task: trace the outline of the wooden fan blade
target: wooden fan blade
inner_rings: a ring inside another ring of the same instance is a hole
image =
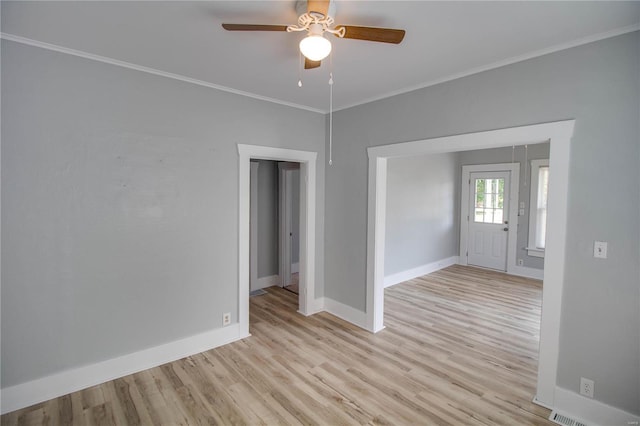
[[[311,13],[314,12],[319,13],[327,17],[330,1],[331,0],[307,0],[307,13]]]
[[[248,24],[227,24],[223,23],[222,26],[225,30],[232,31],[286,31],[287,26],[283,25],[270,25]]]
[[[336,27],[336,29],[343,27],[346,29],[345,34],[343,38],[363,40],[399,44],[403,39],[405,34],[405,30],[395,29],[381,28],[354,26],[345,26],[341,25]]]
[[[306,69],[310,69],[317,68],[321,66],[321,61],[313,61],[305,57],[305,61],[304,68]]]

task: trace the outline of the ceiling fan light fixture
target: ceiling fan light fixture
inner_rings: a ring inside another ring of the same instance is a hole
[[[312,34],[304,38],[299,45],[301,53],[308,59],[312,61],[321,61],[329,55],[332,49],[331,42],[321,35]]]

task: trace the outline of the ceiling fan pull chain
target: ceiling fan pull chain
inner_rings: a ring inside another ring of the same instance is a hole
[[[298,66],[299,70],[299,77],[298,86],[300,89],[303,85],[302,80],[302,73],[303,63],[302,54],[299,50],[299,62]]]
[[[333,74],[334,73],[330,72],[329,84],[330,90],[330,111],[329,109],[330,118],[329,141],[329,165],[332,165],[332,119],[333,91]]]
[[[524,185],[526,188],[527,184],[527,180],[528,162],[528,145],[525,145],[525,152],[524,171]]]

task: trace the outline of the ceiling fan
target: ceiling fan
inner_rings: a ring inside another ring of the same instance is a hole
[[[234,24],[223,23],[222,27],[229,31],[275,31],[298,32],[307,31],[307,36],[299,43],[300,50],[305,58],[305,70],[320,67],[322,59],[328,56],[331,51],[331,42],[323,36],[326,32],[340,38],[344,38],[398,44],[403,40],[406,31],[399,29],[395,29],[355,26],[339,25],[333,28],[334,21],[333,16],[334,2],[327,0],[298,0],[296,6],[299,16],[297,25],[288,25]]]

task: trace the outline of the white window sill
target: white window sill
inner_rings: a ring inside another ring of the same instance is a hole
[[[529,256],[543,258],[545,253],[544,249],[534,248],[528,248],[526,249]]]

